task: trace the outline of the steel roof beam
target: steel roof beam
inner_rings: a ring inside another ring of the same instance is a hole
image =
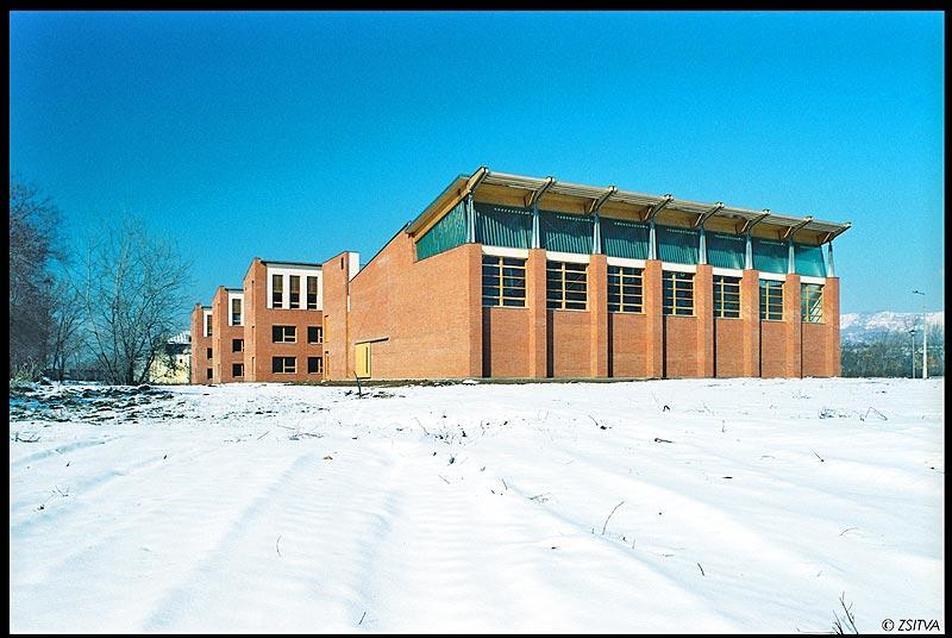
[[[782,240],[785,241],[791,239],[795,232],[799,230],[804,227],[813,220],[813,216],[808,216],[798,223],[794,225],[789,227],[782,236]]]
[[[597,213],[600,209],[617,190],[616,186],[612,185],[607,188],[605,192],[595,200],[593,202],[588,211],[590,215]]]
[[[717,202],[714,207],[707,211],[698,215],[693,227],[698,228],[699,227],[703,229],[704,225],[707,220],[725,207],[725,205],[721,202]]]
[[[469,179],[462,192],[460,195],[465,196],[473,192],[487,176],[490,172],[487,166],[481,166]]]
[[[641,222],[649,222],[662,210],[670,204],[674,200],[673,195],[669,194],[666,194],[663,200],[651,206],[643,218]]]
[[[770,212],[769,209],[764,209],[764,211],[756,218],[745,220],[741,226],[740,224],[737,230],[737,234],[742,234],[749,233],[752,228],[770,216]]]
[[[847,221],[841,227],[834,231],[827,232],[824,239],[821,243],[829,243],[836,237],[847,230],[852,226],[851,222]]]
[[[541,198],[550,187],[556,183],[556,179],[551,176],[547,176],[545,184],[532,192],[529,196],[526,202],[526,207],[529,208],[533,207]]]

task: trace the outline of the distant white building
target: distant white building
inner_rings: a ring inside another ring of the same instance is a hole
[[[149,379],[151,384],[188,384],[190,379],[190,373],[191,335],[189,330],[185,330],[169,339],[164,350],[153,362],[150,368]]]

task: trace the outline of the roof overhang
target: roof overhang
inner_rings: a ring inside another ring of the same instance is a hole
[[[654,195],[604,186],[594,186],[559,181],[550,177],[540,178],[491,171],[483,166],[471,175],[459,175],[406,229],[411,236],[421,235],[466,196],[472,194],[476,200],[511,205],[529,206],[533,201],[546,200],[542,208],[587,214],[604,209],[613,211],[613,216],[629,217],[634,221],[646,221],[657,217],[659,223],[677,218],[687,221],[673,221],[674,225],[699,226],[716,226],[716,230],[736,234],[748,233],[756,224],[759,234],[784,239],[794,238],[799,242],[818,245],[829,241],[850,228],[851,224],[822,221],[809,216],[795,216],[726,205],[720,202],[709,203],[677,198],[671,195]]]

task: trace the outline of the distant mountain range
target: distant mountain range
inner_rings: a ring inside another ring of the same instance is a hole
[[[883,311],[874,313],[850,313],[842,314],[840,318],[841,341],[864,341],[882,333],[899,331],[906,332],[913,328],[920,330],[922,322],[922,313],[916,313]],[[938,326],[944,330],[944,312],[939,312],[927,313],[928,322],[930,326]]]

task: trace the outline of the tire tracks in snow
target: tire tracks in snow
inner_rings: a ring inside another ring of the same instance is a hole
[[[141,625],[145,631],[174,631],[228,627],[230,631],[305,632],[354,629],[362,612],[372,606],[368,593],[377,551],[399,506],[390,490],[379,488],[390,483],[393,463],[381,452],[356,448],[333,454],[333,460],[325,460],[323,452],[304,452],[286,471],[276,476],[228,526],[228,531],[190,574],[161,598]],[[238,562],[229,559],[236,555],[243,557]]]

